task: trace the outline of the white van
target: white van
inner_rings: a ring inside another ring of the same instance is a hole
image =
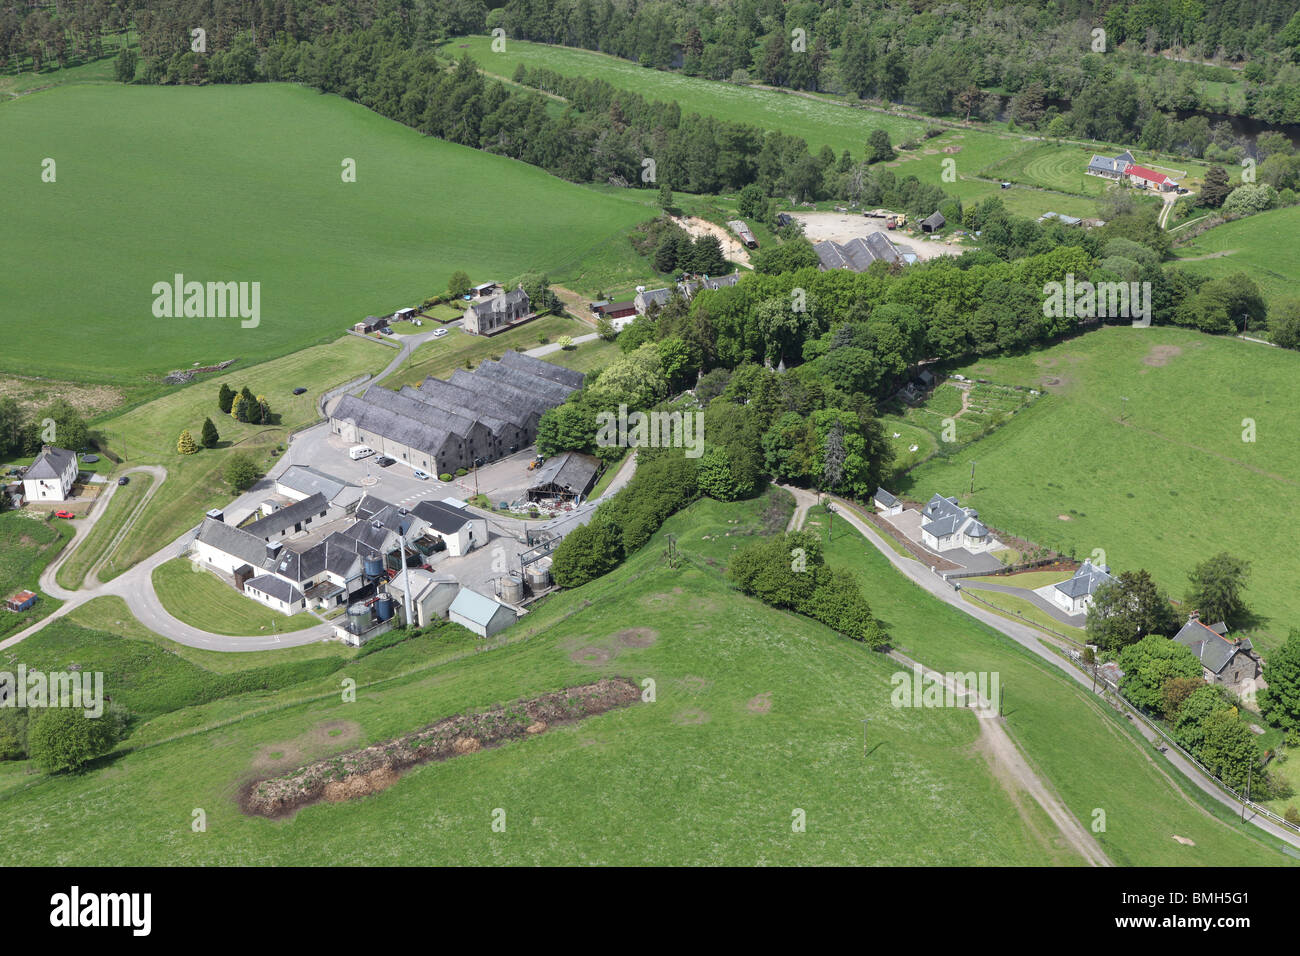
[[[352,460],[359,460],[374,454],[373,448],[363,445],[358,445],[352,447],[349,451],[349,455]]]

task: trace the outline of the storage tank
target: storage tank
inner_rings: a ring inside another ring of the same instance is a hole
[[[393,616],[394,610],[394,601],[390,594],[385,593],[381,595],[376,603],[375,608],[379,622],[388,621]]]
[[[517,575],[512,575],[501,578],[501,597],[504,602],[514,604],[519,603],[523,598],[523,582]]]
[[[536,565],[531,565],[527,571],[527,581],[530,588],[535,591],[543,590],[550,585],[550,574],[549,567],[540,567]]]
[[[352,633],[360,633],[367,629],[371,621],[371,610],[365,603],[355,603],[348,607],[347,614],[349,629]]]
[[[364,573],[367,578],[377,578],[383,575],[383,562],[379,556],[373,554],[365,557],[364,562]]]

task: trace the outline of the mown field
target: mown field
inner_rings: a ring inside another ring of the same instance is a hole
[[[41,592],[38,586],[40,575],[75,532],[70,522],[57,519],[46,521],[18,512],[0,512],[0,639],[22,630],[51,613],[63,603]],[[17,591],[25,589],[37,592],[38,598],[33,608],[20,612],[8,611],[2,601]]]
[[[827,549],[828,562],[853,572],[902,651],[942,672],[997,672],[1004,695],[1005,725],[1040,777],[1047,780],[1077,819],[1092,831],[1108,856],[1116,865],[1169,866],[1289,865],[1274,841],[1267,840],[1187,784],[1125,720],[1055,668],[982,623],[926,594],[896,571],[878,551],[844,522],[835,522]],[[809,528],[820,529],[823,517],[819,508],[811,511]],[[1103,833],[1092,830],[1098,808],[1105,813]],[[1194,847],[1174,840],[1175,835],[1194,841]]]
[[[90,532],[57,570],[55,577],[59,586],[72,590],[79,588],[94,565],[105,553],[145,499],[154,481],[153,476],[146,473],[138,473],[131,476],[128,485],[117,488],[107,505],[100,504],[96,507],[104,509]]]
[[[452,270],[464,269],[478,281],[558,268],[612,244],[650,214],[650,194],[599,192],[561,181],[527,165],[429,138],[343,100],[294,86],[129,87],[90,84],[65,86],[20,97],[0,105],[0,190],[6,197],[4,230],[0,230],[0,320],[25,327],[0,354],[0,369],[81,381],[138,382],[147,375],[235,358],[252,363],[331,339],[366,314],[383,314],[442,290]],[[180,273],[188,280],[260,282],[259,327],[242,329],[237,318],[155,318],[153,286]],[[356,182],[342,182],[343,160],[356,160]],[[42,162],[55,160],[56,182],[41,182]],[[67,282],[75,266],[75,292]]]
[[[1031,807],[1023,818],[973,746],[979,731],[974,716],[964,709],[896,710],[890,704],[892,663],[808,621],[769,609],[732,591],[706,563],[671,569],[660,563],[662,536],[611,577],[552,600],[510,632],[508,646],[467,657],[454,632],[439,640],[421,639],[345,663],[341,669],[288,686],[177,707],[187,699],[204,699],[217,678],[184,659],[164,660],[151,643],[84,633],[66,635],[41,656],[96,661],[148,656],[157,687],[171,674],[166,700],[142,687],[122,695],[156,716],[136,723],[126,752],[83,774],[61,778],[0,774],[0,826],[17,838],[56,827],[68,839],[31,841],[33,862],[56,864],[73,857],[111,863],[385,864],[389,863],[864,864],[1061,864],[1078,859],[1040,834],[1051,829],[1044,814]],[[656,699],[490,750],[409,771],[390,789],[358,802],[316,805],[278,823],[243,816],[235,796],[243,781],[409,731],[442,716],[591,681],[605,674],[656,680]],[[667,529],[691,535],[693,552],[716,560],[730,548],[720,532],[758,529],[756,505],[698,506]],[[357,702],[343,704],[338,688],[345,676],[358,682]],[[862,717],[870,715],[874,749],[864,756]],[[195,806],[207,812],[206,834],[189,828]],[[506,832],[491,832],[493,809],[506,810]],[[794,810],[807,813],[807,833],[791,832]],[[277,673],[260,675],[268,687],[288,677]],[[285,667],[326,667],[330,662],[305,661]]]
[[[926,124],[917,120],[849,106],[819,98],[685,76],[681,74],[645,68],[621,58],[595,52],[510,39],[502,52],[493,52],[491,37],[458,37],[439,48],[444,56],[458,57],[467,52],[486,73],[509,80],[520,63],[531,69],[541,67],[561,74],[603,80],[618,88],[632,90],[651,100],[679,102],[683,113],[696,113],[772,129],[803,138],[814,152],[829,144],[837,154],[846,149],[859,158],[872,129],[886,129],[895,143],[919,134]]]
[[[1300,297],[1300,256],[1296,251],[1296,237],[1300,236],[1300,207],[1293,206],[1254,215],[1217,226],[1175,249],[1176,267],[1216,279],[1242,271],[1255,280],[1271,306],[1283,299]]]
[[[152,583],[160,601],[168,612],[180,620],[200,629],[214,633],[238,636],[266,633],[285,633],[313,627],[322,622],[311,613],[301,612],[288,617],[240,593],[210,572],[196,569],[188,559],[178,558],[159,565],[153,572]]]
[[[1300,618],[1300,600],[1292,583],[1300,569],[1285,516],[1300,484],[1300,439],[1291,423],[1296,403],[1300,354],[1174,328],[1107,327],[1027,355],[981,360],[957,371],[994,381],[1043,388],[1048,394],[991,434],[948,458],[934,458],[913,470],[900,489],[923,500],[936,492],[959,496],[995,527],[1082,558],[1101,548],[1113,569],[1147,568],[1174,599],[1182,599],[1191,566],[1224,549],[1253,562],[1246,599],[1257,616],[1251,631],[1265,651],[1277,646]],[[972,458],[976,461],[974,495],[967,495]],[[1254,422],[1254,442],[1246,431]]]

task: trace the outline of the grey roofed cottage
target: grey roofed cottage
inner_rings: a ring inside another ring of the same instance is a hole
[[[638,314],[645,314],[652,304],[661,309],[672,297],[672,290],[668,288],[657,288],[659,289],[643,290],[638,292],[633,300],[635,308]]]
[[[1207,681],[1237,688],[1260,675],[1259,659],[1249,639],[1231,639],[1226,636],[1226,624],[1204,625],[1194,614],[1172,639],[1186,647],[1196,655],[1202,666]]]
[[[946,225],[946,220],[942,213],[936,210],[934,213],[922,220],[920,224],[923,232],[930,233],[940,230]]]
[[[471,513],[440,501],[424,500],[417,504],[413,510],[414,515],[442,534],[452,534],[457,532],[474,518]]]
[[[1092,602],[1096,591],[1104,585],[1112,583],[1116,580],[1109,572],[1109,568],[1104,565],[1093,565],[1090,560],[1085,560],[1070,578],[1053,586],[1051,596],[1054,602],[1070,615],[1084,613]]]
[[[288,605],[297,605],[303,601],[303,594],[299,589],[283,579],[273,575],[259,575],[246,582],[244,588],[258,591]]]
[[[27,468],[23,475],[24,480],[35,479],[60,479],[77,461],[76,452],[47,445],[43,447],[31,466]]]
[[[482,302],[472,302],[465,311],[462,327],[468,332],[475,334],[487,334],[523,320],[531,315],[529,297],[521,286],[513,290],[497,294]]]

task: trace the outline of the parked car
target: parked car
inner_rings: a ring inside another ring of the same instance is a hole
[[[431,476],[423,471],[418,469],[414,469],[412,473],[415,478],[421,480],[428,480]]]
[[[123,486],[128,484],[130,480],[129,476],[120,476],[117,482],[118,486]]]
[[[295,387],[292,393],[295,395],[300,395],[305,393],[309,390],[304,387]]]
[[[387,467],[392,465],[396,460],[388,456],[380,455],[375,460],[376,464],[381,467]]]
[[[445,328],[441,328],[434,331],[433,336],[435,338],[444,337],[449,331]]]
[[[75,516],[72,512],[64,510],[55,511],[55,517],[63,519],[68,519],[70,520],[75,518]]]

